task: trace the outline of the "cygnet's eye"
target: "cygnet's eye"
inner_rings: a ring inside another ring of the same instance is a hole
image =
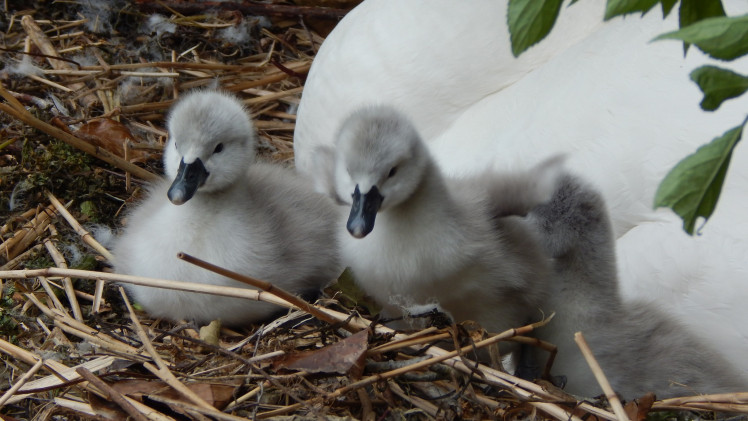
[[[388,174],[388,178],[392,178],[396,173],[397,172],[397,168],[396,166],[391,168]]]
[[[221,143],[219,143],[215,148],[213,153],[220,153],[223,149],[223,144]]]

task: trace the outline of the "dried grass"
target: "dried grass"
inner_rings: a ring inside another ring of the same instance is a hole
[[[0,308],[0,352],[2,359],[0,410],[5,419],[201,419],[234,420],[251,418],[302,419],[400,419],[547,418],[561,420],[640,418],[651,410],[692,410],[748,413],[748,394],[717,395],[664,400],[625,408],[605,387],[604,373],[597,371],[613,410],[603,401],[585,402],[546,385],[528,382],[474,361],[474,350],[531,332],[531,325],[494,335],[470,333],[460,326],[432,327],[412,333],[396,332],[329,297],[312,306],[259,283],[260,291],[127,276],[106,272],[111,255],[83,226],[92,221],[117,226],[120,210],[138,196],[138,185],[160,172],[158,160],[165,138],[163,115],[180,91],[216,84],[243,97],[256,122],[265,156],[282,163],[291,162],[294,114],[312,58],[323,38],[305,24],[313,15],[325,19],[343,12],[321,9],[265,9],[269,16],[277,16],[270,27],[252,29],[252,41],[243,46],[219,39],[218,30],[239,24],[241,15],[230,10],[208,14],[187,10],[164,12],[164,8],[186,5],[143,2],[136,3],[112,2],[122,7],[102,23],[110,33],[93,33],[67,3],[53,3],[7,17],[2,40],[6,67],[0,74],[2,84],[0,162],[4,208],[19,197],[24,209],[1,213],[0,280],[3,292]],[[246,331],[216,330],[211,344],[189,324],[155,320],[133,308],[118,284],[132,283],[266,301],[288,309],[288,314],[267,325],[248,327]],[[294,355],[346,343],[359,331],[368,331],[358,361],[366,360],[365,366],[343,364],[338,372],[319,372],[319,366],[291,370],[285,361]],[[171,15],[165,20],[176,27],[175,32],[146,36],[136,30],[154,8]],[[98,120],[108,120],[128,136],[113,136],[111,130],[87,138],[79,128]],[[21,62],[26,52],[39,71],[22,76],[10,74],[9,68]],[[71,248],[96,259],[82,268],[68,268],[74,258]],[[317,10],[301,20],[285,18],[307,10]],[[454,352],[444,348],[444,342],[457,345]],[[61,142],[75,149],[53,149]],[[55,162],[56,150],[67,155]]]

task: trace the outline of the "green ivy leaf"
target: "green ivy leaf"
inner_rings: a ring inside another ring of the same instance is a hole
[[[732,60],[748,53],[748,15],[732,17],[720,17],[706,18],[677,31],[666,33],[659,36],[653,40],[672,39],[678,39],[695,45],[707,54],[717,59]]]
[[[509,0],[507,16],[513,56],[517,57],[530,47],[546,37],[555,23],[559,13],[563,0]]]
[[[679,10],[679,27],[684,28],[694,23],[706,18],[724,16],[726,15],[724,9],[720,0],[682,0]],[[687,53],[690,44],[684,41],[684,54]]]
[[[697,84],[704,94],[701,104],[701,108],[708,111],[714,111],[726,100],[737,97],[748,91],[748,76],[744,76],[727,69],[720,68],[715,66],[706,65],[693,70],[689,77]]]
[[[608,0],[606,6],[604,20],[609,20],[617,16],[640,12],[643,14],[650,10],[660,2],[660,0]]]
[[[696,222],[699,217],[704,217],[706,221],[714,211],[730,161],[732,153],[742,134],[742,130],[746,120],[740,125],[726,132],[721,136],[702,146],[694,153],[680,161],[667,175],[658,188],[655,198],[655,207],[669,207],[679,215],[684,221],[683,227],[686,232],[693,235]]]
[[[663,14],[663,18],[667,18],[673,8],[677,2],[679,0],[661,0]]]

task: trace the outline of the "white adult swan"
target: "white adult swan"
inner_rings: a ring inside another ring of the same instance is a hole
[[[741,144],[736,150],[718,207],[701,236],[690,238],[682,232],[680,220],[668,210],[652,211],[654,192],[669,168],[697,147],[744,120],[748,97],[727,102],[714,114],[699,110],[700,91],[688,78],[688,71],[710,60],[692,47],[684,60],[681,43],[670,41],[648,42],[657,35],[677,28],[677,12],[663,22],[657,9],[642,18],[631,16],[602,24],[603,2],[579,2],[563,10],[550,36],[516,60],[511,54],[506,19],[506,1],[474,0],[468,4],[452,0],[407,1],[367,0],[346,16],[322,45],[310,72],[300,106],[295,135],[296,164],[299,170],[314,173],[315,147],[330,144],[344,117],[361,104],[381,102],[395,105],[410,116],[442,169],[448,173],[471,173],[492,165],[496,168],[529,167],[553,154],[567,153],[567,166],[596,185],[609,205],[614,226],[620,282],[624,298],[650,300],[719,348],[721,353],[748,375],[748,305],[748,218],[744,217],[748,204],[748,155]],[[729,15],[747,12],[743,0],[724,1]],[[746,73],[748,60],[744,58],[731,66]]]
[[[327,198],[314,192],[312,186],[287,169],[255,161],[256,135],[252,124],[241,102],[229,94],[207,90],[188,93],[176,103],[168,118],[169,140],[164,155],[166,178],[151,186],[147,198],[129,214],[125,229],[114,247],[115,268],[118,273],[182,281],[239,287],[247,286],[180,260],[175,256],[182,251],[231,270],[273,283],[293,293],[315,293],[339,274],[335,232],[330,215],[336,211]],[[152,316],[206,322],[219,318],[226,324],[235,325],[261,321],[280,309],[272,305],[235,298],[129,285],[126,290]]]

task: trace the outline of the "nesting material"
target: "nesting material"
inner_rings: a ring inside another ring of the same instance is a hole
[[[315,419],[446,419],[538,417],[542,419],[636,419],[654,410],[748,413],[748,393],[692,397],[624,403],[625,414],[611,410],[605,401],[567,395],[547,384],[528,382],[474,361],[474,350],[530,333],[534,325],[491,334],[458,326],[435,326],[416,332],[395,332],[358,307],[342,303],[345,293],[333,290],[314,306],[286,301],[270,292],[132,277],[110,272],[110,253],[91,236],[91,223],[121,227],[123,211],[140,195],[140,186],[161,172],[158,162],[165,141],[164,114],[179,94],[193,88],[218,86],[238,94],[246,102],[259,131],[260,153],[282,164],[292,162],[292,134],[304,77],[323,38],[307,25],[307,18],[340,17],[346,10],[313,8],[307,0],[302,8],[272,1],[251,13],[268,12],[256,20],[235,10],[212,12],[197,7],[174,12],[156,2],[85,2],[85,11],[75,4],[46,2],[33,12],[7,13],[0,92],[0,237],[0,360],[0,414],[21,419],[50,419],[57,416],[79,419],[204,419],[233,420],[295,415]],[[289,310],[279,321],[238,330],[221,329],[215,345],[199,339],[196,326],[153,319],[130,303],[117,285],[132,283],[244,298],[250,306],[257,299]],[[109,130],[83,132],[98,137],[95,144],[80,133],[103,121],[110,127],[124,127],[132,136],[107,135]],[[64,246],[74,246],[88,257],[82,267],[67,267],[72,261]],[[13,187],[29,180],[16,201],[17,210],[7,211]],[[301,369],[290,364],[305,356]],[[325,365],[313,363],[323,355]],[[338,352],[326,352],[338,343]]]

